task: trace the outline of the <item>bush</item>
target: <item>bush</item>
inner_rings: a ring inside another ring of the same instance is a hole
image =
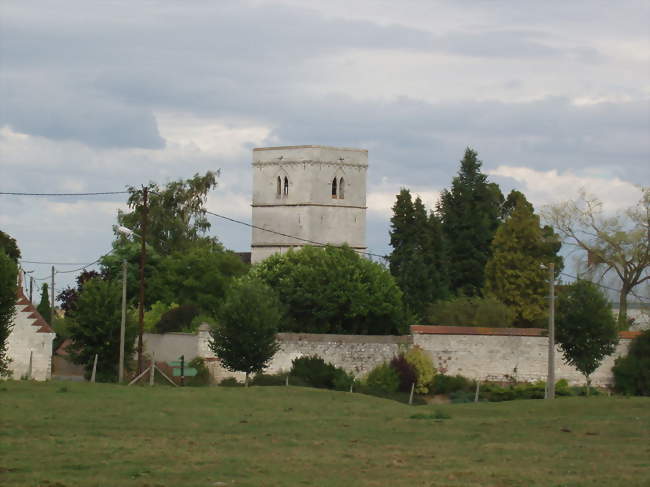
[[[383,364],[376,366],[368,375],[365,381],[367,387],[371,393],[389,394],[397,392],[400,385],[400,378],[396,370],[387,363],[383,363]]]
[[[390,365],[398,374],[400,381],[398,390],[402,392],[409,392],[412,384],[417,381],[417,374],[414,367],[406,358],[404,354],[400,354],[391,360]]]
[[[424,350],[418,346],[414,346],[405,354],[405,358],[414,368],[416,375],[416,381],[415,392],[421,394],[425,394],[429,392],[429,385],[434,379],[436,371],[431,360]]]
[[[191,361],[187,365],[187,367],[194,368],[197,370],[196,376],[190,377],[185,377],[185,384],[188,386],[206,386],[210,384],[211,380],[210,372],[205,364],[204,359],[200,357],[196,357]]]
[[[475,381],[469,379],[460,375],[450,376],[439,374],[435,376],[429,391],[434,394],[450,394],[458,392],[472,392],[475,388]]]
[[[650,396],[650,330],[644,331],[631,342],[627,356],[616,359],[613,369],[615,384],[615,390],[620,393],[631,395]]]
[[[433,304],[429,307],[426,318],[426,322],[432,325],[455,326],[511,327],[515,317],[513,311],[504,304],[495,298],[491,297],[482,298],[476,297],[459,297],[448,301],[440,301]]]
[[[260,386],[281,386],[286,385],[286,381],[288,374],[285,372],[281,372],[274,374],[269,374],[259,373],[255,375],[251,382],[251,385]]]
[[[239,387],[244,385],[235,378],[233,377],[227,377],[229,378],[224,378],[219,384],[219,386],[228,387]]]
[[[292,361],[292,367],[290,373],[291,380],[295,377],[311,387],[333,389],[335,388],[335,382],[339,383],[339,386],[347,381],[349,376],[348,389],[352,379],[343,369],[338,368],[331,364],[326,362],[320,357],[314,355],[312,356],[306,356],[297,358]]]
[[[473,392],[462,390],[457,390],[457,391],[450,393],[449,396],[450,401],[455,404],[466,403],[474,402],[475,396],[475,392]]]
[[[196,306],[192,305],[183,305],[169,310],[162,315],[160,319],[155,325],[155,331],[158,333],[162,333],[188,331],[192,331],[192,322],[199,312]]]

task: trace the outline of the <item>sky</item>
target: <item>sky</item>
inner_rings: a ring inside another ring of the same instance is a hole
[[[208,196],[208,210],[250,222],[252,148],[269,146],[316,144],[363,148],[369,150],[367,246],[372,253],[388,253],[390,209],[399,190],[406,186],[432,208],[441,190],[450,185],[466,146],[476,150],[491,181],[499,183],[505,194],[512,189],[523,191],[536,208],[574,198],[581,187],[600,198],[612,214],[634,204],[640,197],[639,185],[650,185],[650,2],[629,0],[613,3],[596,0],[525,2],[490,0],[384,0],[170,1],[4,0],[0,6],[0,191],[42,193],[116,191],[153,181],[159,184],[220,168],[219,187]],[[0,195],[0,228],[17,239],[25,261],[88,263],[110,249],[117,210],[126,208],[124,195],[93,197],[20,197]],[[250,228],[214,219],[211,233],[237,252],[250,250]],[[50,265],[24,263],[39,278],[49,274]],[[57,273],[57,290],[68,284],[75,273]],[[56,264],[58,272],[76,267]]]

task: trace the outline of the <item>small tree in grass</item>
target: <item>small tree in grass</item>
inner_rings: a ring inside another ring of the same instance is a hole
[[[279,302],[272,289],[259,280],[251,277],[245,276],[234,282],[227,294],[225,301],[219,314],[219,323],[211,329],[210,347],[228,370],[245,372],[245,386],[247,386],[250,373],[258,373],[265,369],[279,347],[275,337],[283,315]]]
[[[613,316],[611,306],[606,297],[595,284],[588,281],[580,280],[565,287],[559,296],[558,302],[556,326],[557,330],[556,336],[566,362],[575,367],[586,377],[588,395],[591,382],[590,376],[598,367],[603,359],[614,352],[618,341],[618,334],[616,321]]]
[[[97,380],[101,382],[116,381],[118,374],[118,370],[121,318],[121,287],[118,282],[93,278],[85,283],[76,303],[76,308],[70,320],[68,331],[73,343],[68,348],[73,362],[85,366],[86,377],[90,377],[95,354],[98,354]],[[128,314],[125,332],[125,357],[130,357],[133,351],[136,332],[132,317]]]

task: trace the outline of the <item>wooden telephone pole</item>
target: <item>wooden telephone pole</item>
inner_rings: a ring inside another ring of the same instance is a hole
[[[142,373],[143,369],[143,339],[144,317],[144,288],[145,284],[144,279],[144,269],[146,258],[146,241],[148,202],[148,188],[143,186],[143,201],[141,227],[140,237],[141,241],[140,268],[139,310],[139,325],[138,348],[138,374]]]

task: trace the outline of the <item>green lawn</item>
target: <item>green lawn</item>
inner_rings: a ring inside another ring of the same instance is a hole
[[[100,384],[0,382],[0,485],[7,486],[250,486],[630,486],[650,485],[650,398],[565,398],[550,402],[538,400],[439,406],[411,406],[363,395],[293,387],[210,388],[130,387]]]

